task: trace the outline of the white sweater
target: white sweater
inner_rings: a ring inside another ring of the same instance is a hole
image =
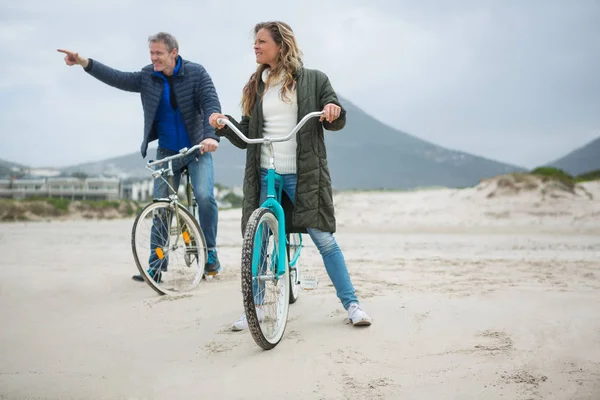
[[[287,136],[297,123],[298,113],[297,96],[295,91],[287,93],[287,99],[284,101],[281,96],[282,83],[280,79],[278,82],[271,84],[264,94],[262,107],[264,123],[263,128],[263,136],[267,136],[273,138]],[[273,147],[274,163],[276,172],[280,174],[296,174],[296,151],[297,145],[295,133],[288,141],[272,143]],[[263,145],[261,149],[261,168],[269,168],[269,150],[267,146]],[[270,68],[263,71],[262,77],[263,81],[266,81]]]

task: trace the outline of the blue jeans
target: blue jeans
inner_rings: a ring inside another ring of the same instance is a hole
[[[354,288],[349,275],[343,254],[331,232],[324,232],[314,228],[307,229],[309,235],[321,254],[326,270],[336,290],[337,296],[346,310],[352,302],[358,303]],[[295,200],[295,195],[297,180],[297,174],[281,174],[283,189],[293,203]],[[267,199],[267,185],[266,181],[267,169],[261,169],[261,178],[260,205]],[[278,185],[276,181],[275,187],[278,191]]]
[[[194,194],[198,207],[198,219],[205,238],[208,251],[216,249],[216,242],[218,218],[218,207],[214,195],[214,182],[212,156],[210,152],[202,155],[196,153],[172,161],[173,171],[173,187],[176,191],[180,183],[182,167],[187,166],[189,172]],[[162,247],[168,234],[166,229],[170,224],[165,220],[167,216],[156,216],[153,224],[151,236],[151,253],[149,262],[151,269],[159,268],[166,270],[166,258],[157,266],[158,258],[154,251],[156,247]],[[171,192],[163,178],[156,178],[154,184],[154,199],[167,198]],[[156,159],[160,159],[177,154],[176,152],[158,147]],[[162,220],[159,224],[157,218]]]

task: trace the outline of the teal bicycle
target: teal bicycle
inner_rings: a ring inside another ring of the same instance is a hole
[[[300,262],[300,255],[302,247],[302,233],[286,233],[285,214],[281,204],[283,188],[280,175],[275,172],[272,142],[288,141],[309,119],[323,116],[323,111],[308,113],[286,137],[249,139],[231,121],[221,118],[216,121],[220,125],[228,125],[245,143],[266,145],[269,150],[270,160],[266,178],[267,190],[267,198],[250,216],[244,233],[241,264],[241,279],[244,307],[249,329],[255,342],[263,349],[269,350],[275,347],[282,338],[286,327],[290,302],[294,303],[299,297],[301,279]]]

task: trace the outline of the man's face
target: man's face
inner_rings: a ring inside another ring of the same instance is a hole
[[[158,72],[164,72],[168,73],[172,72],[175,67],[175,62],[177,55],[177,51],[178,50],[174,49],[169,53],[168,48],[164,42],[152,42],[149,44],[151,61],[154,67],[154,70]]]

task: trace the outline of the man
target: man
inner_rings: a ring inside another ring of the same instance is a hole
[[[188,167],[199,212],[199,221],[205,237],[208,251],[208,259],[205,265],[205,274],[215,276],[221,269],[216,250],[216,243],[218,216],[218,208],[214,196],[214,183],[212,157],[210,153],[217,150],[220,140],[208,122],[208,117],[214,112],[220,113],[220,103],[212,81],[203,66],[183,59],[179,54],[178,41],[169,33],[161,32],[148,38],[151,63],[137,72],[124,72],[113,69],[97,61],[80,56],[77,52],[57,49],[65,55],[65,61],[68,66],[81,65],[87,73],[104,83],[122,90],[140,93],[144,114],[144,133],[141,149],[142,158],[146,157],[148,143],[158,139],[157,160],[177,153],[182,148],[201,143],[203,147],[199,154],[190,155],[173,165],[175,187],[179,186],[182,167]],[[154,186],[154,198],[168,198],[168,187],[162,179],[158,178]],[[151,277],[160,281],[160,269],[153,266],[153,260],[151,256]],[[133,275],[132,280],[143,281],[142,275]]]

